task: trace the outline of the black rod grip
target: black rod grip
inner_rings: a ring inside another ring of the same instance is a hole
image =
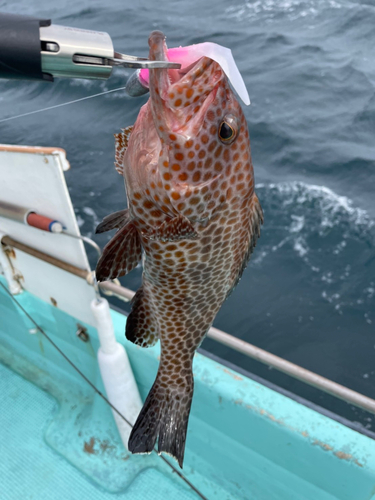
[[[50,26],[51,20],[42,20],[27,16],[0,13],[0,78],[13,79],[28,79],[49,81],[53,81],[53,76],[42,72],[41,59],[41,46],[39,28],[41,26]]]

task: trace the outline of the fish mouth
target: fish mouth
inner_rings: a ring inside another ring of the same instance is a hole
[[[149,87],[155,125],[167,129],[176,131],[182,128],[192,121],[198,122],[207,107],[214,100],[219,82],[223,79],[224,74],[219,64],[207,57],[202,57],[196,61],[185,66],[182,60],[180,69],[150,69]],[[160,31],[153,31],[149,38],[149,60],[168,61],[168,52],[165,35]]]

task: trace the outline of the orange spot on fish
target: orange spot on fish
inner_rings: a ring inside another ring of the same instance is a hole
[[[190,200],[190,204],[192,205],[196,205],[200,202],[200,198],[196,196],[197,197],[192,197]]]
[[[208,151],[211,152],[215,149],[216,145],[216,141],[212,141],[209,145],[208,147]]]
[[[192,147],[193,143],[194,142],[190,139],[186,141],[185,144],[185,148],[187,148],[187,149],[191,147]]]
[[[177,107],[181,106],[182,102],[182,101],[181,99],[177,99],[174,104],[175,104],[176,108]]]
[[[213,161],[211,157],[210,157],[206,159],[204,165],[205,168],[207,169],[211,166]]]
[[[189,159],[190,158],[194,158],[195,154],[194,151],[189,151],[188,154]]]
[[[195,172],[193,176],[193,180],[194,182],[198,182],[200,179],[201,175],[199,171],[198,171],[196,172]]]
[[[179,164],[173,164],[171,168],[172,168],[173,171],[179,171],[181,168]]]
[[[170,134],[169,137],[171,141],[175,141],[177,138],[175,134]]]
[[[189,88],[186,92],[186,96],[189,100],[192,97],[193,93],[194,92],[192,88]]]
[[[171,195],[171,197],[175,200],[179,200],[180,198],[180,194],[176,192],[173,192]]]
[[[182,181],[186,181],[188,179],[188,175],[187,174],[183,172],[183,174],[182,172],[179,176],[179,179]]]
[[[163,176],[164,179],[168,181],[171,179],[171,175],[168,173],[164,173]]]
[[[222,145],[219,145],[215,152],[215,157],[218,158],[221,154],[223,148]]]

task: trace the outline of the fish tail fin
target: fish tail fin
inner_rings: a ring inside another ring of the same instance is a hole
[[[186,436],[189,416],[193,393],[193,377],[191,369],[189,375],[179,377],[184,381],[179,385],[175,385],[173,380],[163,380],[165,376],[159,373],[147,397],[143,407],[131,432],[128,444],[128,449],[133,453],[151,453],[158,438],[158,453],[164,452],[174,457],[182,468],[183,464]]]

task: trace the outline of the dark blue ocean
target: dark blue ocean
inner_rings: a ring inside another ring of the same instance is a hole
[[[250,133],[258,196],[264,209],[265,221],[261,237],[249,266],[236,290],[222,308],[215,321],[216,327],[371,397],[375,398],[375,29],[375,1],[325,0],[181,1],[73,0],[0,0],[0,12],[23,13],[51,19],[56,24],[109,32],[118,52],[147,56],[147,39],[151,30],[160,29],[166,33],[169,47],[212,41],[231,48],[246,84],[252,103],[245,111]],[[148,98],[133,99],[121,91],[43,113],[0,124],[0,143],[63,147],[72,166],[66,177],[82,233],[93,238],[103,247],[110,235],[94,236],[94,228],[104,215],[125,207],[123,181],[114,169],[114,133],[135,121],[140,107]],[[131,71],[118,69],[108,81],[58,80],[52,83],[0,81],[0,119],[124,86]],[[207,339],[201,347],[369,428],[375,429],[374,420],[366,413],[331,398]],[[141,267],[120,281],[127,287],[135,289],[140,285]],[[95,254],[89,251],[90,263],[95,267]]]

